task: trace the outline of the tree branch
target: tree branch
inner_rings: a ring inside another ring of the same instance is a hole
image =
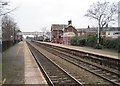
[[[17,7],[7,12],[0,15],[0,16],[5,15],[12,12],[13,11],[17,9]]]

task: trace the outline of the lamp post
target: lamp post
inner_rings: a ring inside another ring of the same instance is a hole
[[[14,41],[13,40],[13,35],[10,36],[11,40],[12,43],[11,44],[12,46]]]
[[[97,43],[95,48],[98,49],[102,49],[101,45],[100,44],[100,27],[98,27],[97,38]]]
[[[14,40],[13,38],[13,44],[15,44],[15,37],[16,39],[15,30],[15,26],[13,29]]]
[[[99,31],[100,29],[98,26],[98,31],[97,35],[98,33],[97,38],[97,43],[99,46],[99,40],[100,36],[99,32],[101,31]]]

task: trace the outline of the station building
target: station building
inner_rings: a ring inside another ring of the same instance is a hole
[[[81,36],[92,35],[96,36],[98,32],[98,27],[94,27],[90,28],[92,27],[84,28],[77,28],[77,29],[72,25],[72,21],[70,21],[72,20],[68,21],[68,25],[64,24],[52,24],[51,29],[51,42],[54,43],[65,44],[70,45],[71,38],[74,37]],[[120,36],[120,27],[108,27],[108,25],[106,25],[106,28],[105,26],[101,32],[101,36],[103,37],[110,38],[119,38]]]
[[[51,41],[54,43],[60,43],[61,38],[63,34],[64,28],[68,26],[65,24],[52,24],[51,29]]]
[[[76,31],[75,27],[72,26],[72,21],[70,21],[72,20],[68,21],[68,25],[64,24],[52,24],[51,29],[51,36],[52,38],[51,39],[52,43],[56,43],[65,44],[70,44],[70,41],[71,37],[77,36],[78,34],[77,33],[77,29]]]
[[[68,21],[68,24],[66,28],[64,28],[63,37],[63,43],[66,44],[70,45],[70,41],[72,37],[78,36],[77,29],[76,31],[75,27],[72,26],[72,21],[70,21],[72,20]]]

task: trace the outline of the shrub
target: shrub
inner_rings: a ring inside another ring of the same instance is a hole
[[[77,42],[78,38],[76,37],[72,37],[71,40],[71,45],[77,45]]]
[[[101,43],[101,44],[103,47],[104,48],[109,48],[109,46],[110,40],[106,39],[103,39]]]
[[[78,39],[77,44],[79,46],[85,46],[86,42],[86,39],[84,38],[82,39]]]
[[[118,41],[117,49],[120,54],[120,38]]]
[[[101,44],[103,47],[104,48],[112,49],[117,51],[120,52],[120,39],[107,39],[103,38]]]
[[[86,41],[86,45],[91,47],[95,47],[97,38],[96,37],[96,36],[89,35],[88,37],[87,35]]]
[[[109,45],[108,45],[110,49],[115,49],[117,46],[117,40],[115,39],[111,40],[110,39]]]
[[[97,37],[95,36],[87,35],[89,36],[78,37],[80,38],[75,37],[71,38],[71,45],[84,46],[95,47],[93,48],[101,49],[102,47],[105,48],[113,50],[120,52],[120,39],[112,39],[102,38],[101,36],[100,41],[100,45],[99,45],[95,42],[97,42]]]

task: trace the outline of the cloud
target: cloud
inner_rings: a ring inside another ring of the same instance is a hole
[[[86,12],[86,11],[93,2],[96,2],[96,0],[65,0],[11,0],[11,3],[13,3],[14,7],[17,6],[19,6],[19,10],[18,8],[14,13],[14,17],[22,31],[39,31],[41,27],[47,26],[49,30],[51,25],[51,24],[56,23],[60,23],[65,24],[63,23],[67,24],[67,21],[72,18],[74,26],[79,27],[87,27],[87,25],[91,24],[88,18],[85,18],[84,15]]]

